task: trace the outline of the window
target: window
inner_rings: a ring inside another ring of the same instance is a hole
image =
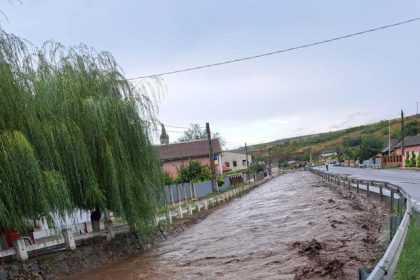
[[[237,162],[235,161],[231,162],[233,163],[233,167],[237,167]]]
[[[244,166],[246,166],[246,160],[242,160],[243,167]]]
[[[225,166],[228,167],[230,167],[230,163],[229,162],[225,162]]]

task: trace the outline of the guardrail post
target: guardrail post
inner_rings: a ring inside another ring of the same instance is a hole
[[[359,184],[360,184],[359,180],[357,180],[357,193],[359,193]]]
[[[391,195],[390,196],[390,212],[394,211],[393,210],[394,199],[394,195],[395,191],[393,190],[394,189],[390,190]]]
[[[386,187],[386,182],[385,184],[381,184],[379,187],[380,193],[380,198],[382,201],[383,197],[383,187]]]
[[[400,217],[401,211],[401,196],[397,201],[397,212]]]
[[[348,189],[350,192],[351,186],[351,180],[349,180],[348,183]]]
[[[63,235],[65,240],[65,246],[67,250],[76,250],[76,245],[73,233],[74,232],[70,229],[63,229],[62,232]]]
[[[18,261],[22,261],[23,262],[28,260],[28,253],[26,248],[25,241],[22,239],[18,239],[14,241],[13,242],[13,246],[16,252],[16,257]]]
[[[370,182],[367,182],[366,187],[366,196],[369,197],[370,189]]]
[[[345,188],[345,186],[346,178],[343,178],[343,188]]]
[[[208,203],[206,199],[204,202],[204,210],[206,210],[207,212],[208,208]]]

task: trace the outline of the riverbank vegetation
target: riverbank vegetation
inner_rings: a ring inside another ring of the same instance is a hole
[[[403,249],[400,256],[396,271],[394,275],[393,279],[397,280],[414,279],[420,279],[420,221],[420,213],[414,212],[412,215],[411,221],[406,238]]]

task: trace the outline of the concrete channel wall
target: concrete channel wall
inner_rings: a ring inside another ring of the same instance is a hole
[[[50,253],[65,250],[73,251],[77,249],[77,244],[83,244],[94,238],[106,238],[107,242],[113,240],[117,234],[126,233],[130,232],[128,224],[121,224],[116,226],[111,222],[105,222],[105,229],[95,232],[79,234],[70,229],[65,229],[54,238],[48,241],[32,244],[27,244],[24,239],[15,240],[13,248],[6,250],[0,251],[0,262],[2,263],[4,258],[12,258],[22,262],[27,261],[31,255],[37,256],[42,252],[46,252]],[[239,196],[264,183],[274,176],[262,178],[261,180],[255,181],[235,187],[208,198],[194,201],[190,200],[184,201],[184,203],[168,209],[166,213],[155,216],[155,226],[163,221],[171,224],[173,218],[182,219],[186,216],[193,215],[194,210],[197,212],[209,210],[208,209],[227,202],[233,198]],[[187,193],[186,197],[188,197],[187,187],[184,188]],[[187,184],[190,188],[190,193],[192,186]]]
[[[379,195],[380,199],[386,199],[389,201],[390,211],[392,213],[396,212],[396,216],[391,218],[391,234],[392,238],[383,256],[371,272],[363,270],[359,270],[359,280],[381,280],[383,279],[388,280],[392,279],[401,251],[403,247],[409,225],[412,208],[410,195],[407,193],[400,187],[396,185],[381,181],[363,180],[351,178],[346,176],[328,173],[314,168],[309,168],[310,171],[322,177],[325,181],[336,184],[344,188],[355,189],[358,193],[362,191],[366,193],[366,196],[375,195]],[[392,228],[392,220],[396,220],[399,224],[393,232]]]

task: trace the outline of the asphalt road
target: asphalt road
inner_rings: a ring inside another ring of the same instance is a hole
[[[420,171],[405,170],[397,169],[380,169],[360,168],[342,167],[338,167],[330,165],[329,168],[329,173],[345,175],[355,178],[360,179],[384,181],[395,184],[401,187],[410,194],[412,199],[413,207],[419,211],[420,211]],[[318,169],[325,171],[325,166],[318,167]]]

